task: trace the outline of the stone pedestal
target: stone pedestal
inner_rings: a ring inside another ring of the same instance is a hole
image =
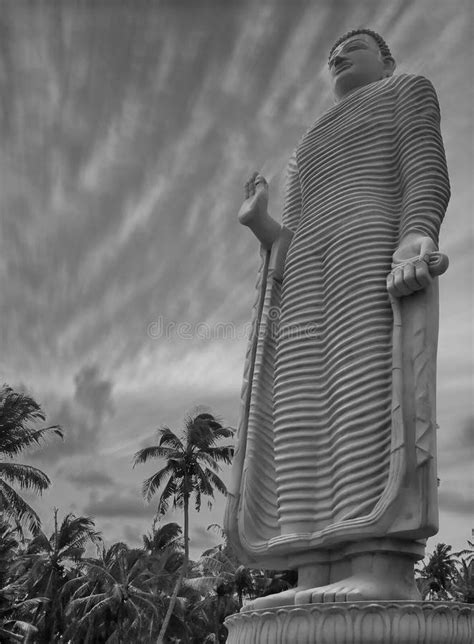
[[[474,631],[474,606],[452,602],[387,601],[383,602],[353,602],[311,604],[265,609],[237,614],[228,618],[225,623],[229,631],[227,644],[472,644]]]

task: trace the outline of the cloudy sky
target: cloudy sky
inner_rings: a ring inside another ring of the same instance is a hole
[[[440,532],[429,544],[441,540],[462,548],[474,527],[470,465],[473,456],[472,273],[472,15],[469,0],[301,0],[46,1],[0,0],[0,210],[1,381],[26,390],[42,404],[50,421],[64,425],[65,442],[55,440],[29,459],[48,473],[54,484],[40,501],[28,496],[49,527],[53,508],[93,516],[108,541],[123,539],[135,544],[150,527],[154,509],[141,501],[140,484],[160,463],[131,468],[134,451],[152,442],[155,429],[165,424],[179,430],[186,413],[200,407],[213,411],[228,425],[237,426],[245,341],[258,264],[258,243],[236,221],[244,181],[253,169],[263,170],[270,182],[272,215],[280,218],[284,167],[301,134],[332,102],[326,71],[327,52],[336,37],[353,27],[368,26],[384,34],[398,62],[398,72],[420,73],[431,79],[438,92],[453,195],[441,236],[441,248],[451,257],[450,271],[442,278],[438,381]],[[205,530],[211,522],[222,523],[224,501],[217,498],[213,511],[192,517],[192,555],[217,540]]]

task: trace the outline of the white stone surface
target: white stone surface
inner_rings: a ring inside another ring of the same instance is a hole
[[[450,602],[362,602],[354,603],[310,604],[297,607],[284,607],[243,613],[229,617],[225,622],[229,632],[227,644],[471,644],[474,630],[474,614],[472,606]]]

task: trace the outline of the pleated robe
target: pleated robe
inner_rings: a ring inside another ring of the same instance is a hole
[[[401,302],[391,302],[386,290],[386,278],[391,269],[392,256],[403,236],[417,231],[436,241],[449,198],[449,183],[439,124],[439,106],[432,84],[421,76],[399,75],[360,88],[335,105],[312,126],[300,142],[289,163],[287,193],[282,221],[288,244],[282,279],[272,272],[272,259],[264,256],[243,388],[243,407],[225,524],[235,546],[249,561],[288,565],[287,555],[302,549],[328,549],[355,539],[390,536],[417,540],[434,532],[437,524],[435,456],[435,375],[437,320],[436,285]],[[394,317],[408,316],[401,331],[394,322]],[[414,367],[413,356],[408,356],[406,348],[421,355]],[[407,384],[416,392],[415,401],[408,400]],[[407,333],[417,336],[417,347]]]

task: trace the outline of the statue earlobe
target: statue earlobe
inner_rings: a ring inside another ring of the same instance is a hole
[[[396,64],[395,59],[390,56],[386,56],[383,61],[384,65],[384,77],[387,77],[392,76],[396,68]]]

